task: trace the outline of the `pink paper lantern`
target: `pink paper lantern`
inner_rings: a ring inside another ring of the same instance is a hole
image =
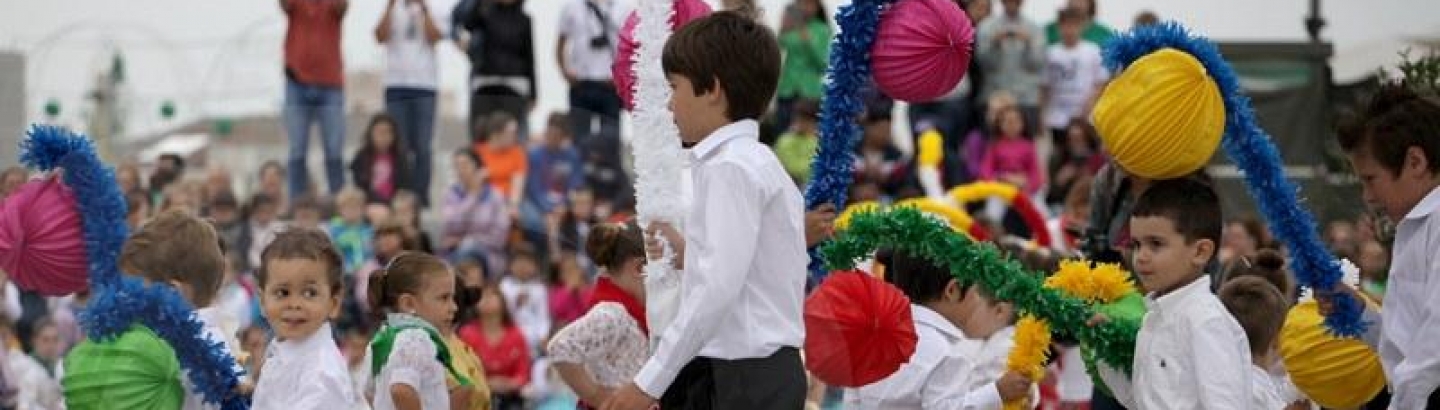
[[[949,0],[900,0],[882,15],[876,38],[871,48],[873,76],[880,91],[893,98],[909,102],[924,102],[933,100],[950,92],[966,74],[972,54],[974,41],[974,30],[970,21],[958,5]]]
[[[73,193],[55,175],[47,178],[29,181],[0,203],[0,267],[18,287],[48,296],[68,295],[87,287],[88,267],[81,217],[77,210]]]
[[[639,41],[633,37],[638,20],[637,13],[632,11],[628,16],[621,30],[615,58],[612,67],[612,76],[618,93],[626,110],[633,110],[633,101],[634,87],[636,83],[633,58],[639,47]],[[713,10],[702,0],[676,0],[672,3],[673,13],[669,21],[673,31],[689,22],[709,14]]]

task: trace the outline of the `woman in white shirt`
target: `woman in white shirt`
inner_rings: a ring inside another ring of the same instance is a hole
[[[632,380],[648,358],[648,331],[645,314],[642,269],[645,262],[644,240],[640,229],[633,221],[622,224],[604,224],[595,227],[586,242],[586,251],[590,258],[605,269],[595,286],[590,309],[586,314],[559,331],[547,345],[555,368],[563,379],[581,398],[581,408],[593,408],[605,402],[613,391]]]

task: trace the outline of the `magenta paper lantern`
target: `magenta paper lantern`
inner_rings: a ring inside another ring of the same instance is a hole
[[[880,91],[889,97],[908,102],[924,102],[933,100],[950,92],[966,74],[972,54],[974,39],[974,29],[966,14],[951,0],[900,0],[882,15],[876,38],[871,48],[873,76]]]
[[[18,287],[48,296],[66,295],[86,288],[88,281],[88,258],[82,232],[82,219],[76,207],[76,201],[70,190],[57,176],[28,181],[0,203],[0,267]]]

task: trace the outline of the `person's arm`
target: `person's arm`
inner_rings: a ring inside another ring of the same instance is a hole
[[[528,69],[526,75],[531,88],[527,100],[532,110],[539,94],[539,86],[537,81],[532,22],[528,15],[524,19],[523,30],[524,34],[523,39],[524,58]]]
[[[687,230],[686,278],[691,284],[674,320],[661,338],[653,355],[634,379],[637,386],[652,399],[660,397],[675,379],[681,368],[698,354],[702,346],[714,336],[719,319],[737,303],[758,246],[762,200],[762,193],[747,171],[738,165],[721,163],[706,171],[698,182],[695,203],[705,211],[699,214],[699,226]]]
[[[979,168],[979,179],[984,180],[992,180],[996,178],[995,163],[996,162],[994,150],[998,147],[993,143],[985,148]]]
[[[422,384],[424,369],[434,363],[437,351],[434,343],[422,329],[406,329],[395,336],[394,346],[382,371],[382,376],[388,376],[388,386],[376,386],[389,389],[396,409],[422,410],[421,402],[418,390]]]
[[[1434,297],[1440,290],[1440,280],[1431,279],[1425,285],[1428,289],[1421,294],[1430,296],[1419,302],[1422,306],[1419,313],[1421,325],[1411,330],[1410,340],[1415,341],[1407,346],[1404,359],[1395,366],[1390,382],[1393,387],[1394,395],[1391,408],[1402,409],[1412,409],[1425,408],[1428,398],[1435,394],[1440,394],[1437,390],[1440,386],[1440,343],[1434,342],[1440,339],[1440,298]],[[1429,274],[1433,279],[1440,270],[1440,257],[1429,255]],[[1428,239],[1431,244],[1440,239],[1440,234],[1431,234]],[[1371,327],[1380,327],[1378,322]]]
[[[1202,408],[1211,409],[1237,409],[1246,408],[1251,394],[1249,348],[1243,335],[1235,332],[1242,332],[1239,326],[1227,322],[1233,320],[1226,316],[1216,316],[1198,323],[1191,331],[1191,348],[1189,360],[1194,364],[1198,393]]]
[[[424,0],[415,0],[416,3],[420,5],[420,16],[427,44],[433,45],[437,43],[443,38],[443,34],[438,25],[431,14],[429,7]]]
[[[565,55],[566,48],[573,37],[573,32],[579,25],[574,15],[574,6],[578,3],[570,2],[563,7],[560,16],[558,37],[556,42],[555,55],[555,61],[558,63],[562,76],[568,84],[572,84],[576,81],[576,77],[571,70]]]
[[[388,42],[391,36],[391,19],[396,0],[388,0],[384,11],[379,21],[374,29],[374,35],[377,42],[383,44]]]

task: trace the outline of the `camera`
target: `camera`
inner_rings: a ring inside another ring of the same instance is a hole
[[[601,49],[602,48],[610,48],[610,40],[608,36],[602,34],[598,36],[592,38],[589,43],[591,48]]]
[[[1078,250],[1084,258],[1092,262],[1101,263],[1118,263],[1123,265],[1124,259],[1123,255],[1112,247],[1107,233],[1103,229],[1091,228],[1087,228],[1077,246]]]

